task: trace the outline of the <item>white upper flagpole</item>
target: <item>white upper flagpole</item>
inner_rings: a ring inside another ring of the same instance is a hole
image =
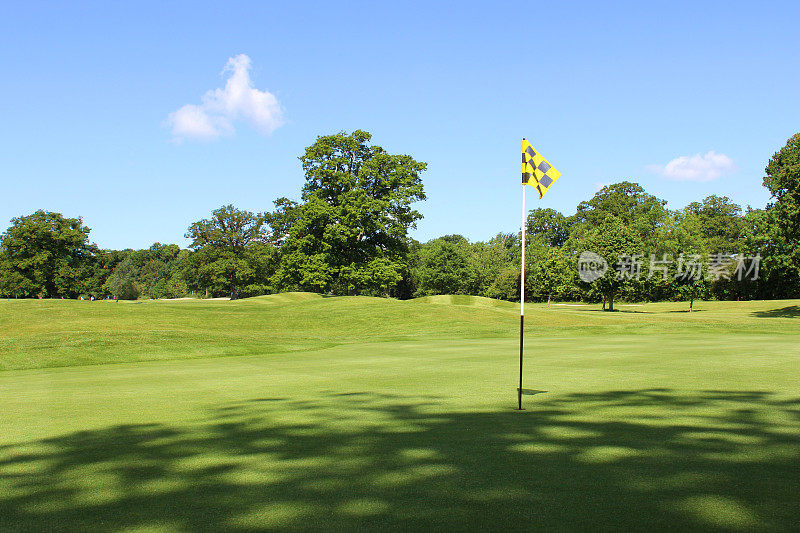
[[[521,292],[520,311],[520,315],[524,317],[524,302],[525,280],[525,249],[526,227],[526,207],[525,205],[526,187],[524,183],[522,186],[522,219],[521,226],[522,230],[521,241]]]

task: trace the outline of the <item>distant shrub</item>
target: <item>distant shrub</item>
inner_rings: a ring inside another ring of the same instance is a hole
[[[118,299],[129,300],[136,300],[141,294],[141,289],[136,280],[136,269],[131,260],[127,258],[116,267],[103,286],[103,289],[110,293]]]

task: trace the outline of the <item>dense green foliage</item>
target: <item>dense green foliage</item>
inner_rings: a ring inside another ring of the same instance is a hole
[[[155,243],[149,250],[100,250],[88,241],[89,230],[78,220],[42,211],[15,219],[0,241],[0,297],[113,297],[123,299],[198,296],[249,296],[299,290],[336,295],[394,296],[402,299],[435,294],[468,294],[508,300],[519,300],[520,234],[500,233],[485,242],[471,242],[457,234],[418,243],[407,234],[422,216],[413,205],[426,198],[420,176],[427,166],[406,155],[394,155],[370,143],[371,134],[359,130],[320,137],[299,157],[306,179],[299,200],[277,198],[272,212],[252,213],[228,205],[215,210],[211,217],[191,224],[185,236],[191,240],[190,251]],[[602,301],[612,310],[615,301],[781,298],[800,297],[800,134],[792,137],[768,162],[763,180],[774,199],[765,209],[743,209],[726,197],[712,195],[676,211],[636,183],[625,181],[605,186],[588,200],[579,203],[572,217],[547,208],[530,210],[526,226],[526,298],[537,301],[566,300]],[[582,282],[578,274],[578,258],[587,250],[602,255],[610,267],[595,283]],[[756,281],[752,268],[754,255],[761,258]]]
[[[785,147],[774,154],[767,166],[763,184],[771,191],[774,201],[768,205],[766,214],[754,214],[753,241],[754,248],[761,245],[768,249],[765,268],[770,284],[784,290],[776,294],[781,296],[795,294],[797,280],[800,276],[800,133],[790,138]]]
[[[301,204],[282,198],[275,202],[277,211],[268,218],[273,224],[274,237],[280,244],[281,257],[275,277],[275,285],[285,290],[310,290],[335,294],[390,295],[408,274],[409,228],[413,228],[422,215],[411,207],[413,203],[425,199],[420,174],[427,166],[406,155],[391,155],[381,147],[369,145],[371,134],[358,130],[350,134],[339,134],[319,137],[300,158],[306,178]]]
[[[193,223],[185,236],[191,239],[190,247],[196,252],[189,257],[183,273],[193,288],[212,287],[216,293],[223,289],[231,299],[237,299],[242,292],[245,297],[269,292],[269,277],[273,249],[266,243],[265,216],[238,209],[231,205],[226,205],[214,211],[211,219],[206,219]]]
[[[12,224],[0,238],[0,295],[19,297],[30,297],[41,295],[53,298],[64,297],[74,297],[86,290],[86,282],[91,273],[96,248],[88,240],[90,229],[82,224],[80,218],[66,218],[60,214],[40,210],[30,215],[13,218]]]

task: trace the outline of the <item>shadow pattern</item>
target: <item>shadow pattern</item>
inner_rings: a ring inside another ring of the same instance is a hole
[[[662,388],[578,394],[531,402],[527,411],[445,412],[435,399],[354,391],[303,401],[287,398],[263,398],[219,407],[195,424],[178,427],[156,424],[122,425],[0,448],[0,529],[6,531],[109,530],[143,528],[186,530],[489,530],[605,530],[796,531],[800,525],[800,400],[780,399],[764,391],[709,391],[685,393]]]
[[[786,307],[754,312],[753,315],[762,318],[800,318],[800,306],[796,305],[786,306]]]

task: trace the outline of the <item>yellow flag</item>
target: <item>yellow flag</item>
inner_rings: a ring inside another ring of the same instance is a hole
[[[540,200],[554,182],[561,176],[561,173],[549,164],[547,160],[537,152],[527,140],[523,139],[522,144],[522,183],[536,187],[539,193]]]

